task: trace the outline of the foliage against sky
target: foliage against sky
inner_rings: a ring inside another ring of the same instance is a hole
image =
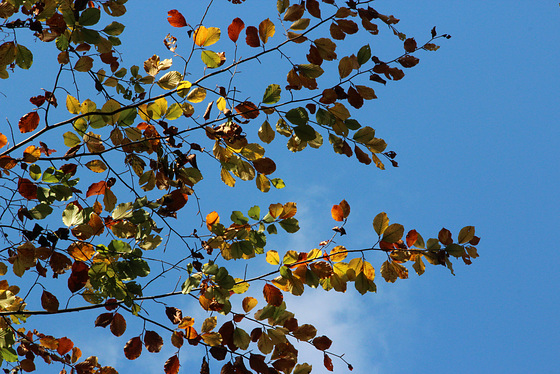
[[[252,26],[241,18],[212,19],[212,0],[202,19],[189,20],[180,10],[169,9],[168,20],[181,36],[167,35],[163,42],[171,58],[155,55],[131,67],[121,66],[120,54],[127,55],[119,37],[127,27],[118,21],[132,4],[122,1],[52,1],[44,2],[2,1],[4,41],[0,46],[0,75],[9,81],[15,69],[33,69],[33,47],[19,42],[27,32],[57,51],[58,70],[53,70],[53,88],[29,95],[31,109],[20,117],[17,125],[0,134],[3,210],[0,223],[7,243],[2,253],[2,273],[16,275],[2,280],[2,365],[33,372],[37,357],[62,365],[66,371],[112,373],[117,370],[102,363],[103,357],[82,358],[71,337],[54,337],[40,332],[49,315],[99,308],[95,326],[108,327],[114,336],[131,335],[122,352],[127,359],[137,359],[144,349],[159,353],[163,344],[172,344],[178,352],[162,361],[166,374],[179,372],[181,351],[191,349],[185,344],[204,346],[202,373],[211,359],[221,361],[224,372],[243,371],[308,373],[312,368],[298,354],[296,341],[307,342],[324,353],[324,367],[333,371],[333,357],[352,367],[339,353],[329,351],[331,340],[307,323],[300,323],[283,300],[284,292],[300,296],[308,287],[343,292],[352,285],[360,294],[376,291],[376,270],[387,283],[408,277],[409,267],[420,276],[428,264],[451,268],[453,258],[468,264],[477,256],[474,226],[466,226],[453,236],[446,228],[425,241],[417,231],[389,221],[385,212],[372,216],[374,239],[369,248],[347,248],[340,244],[351,209],[345,199],[333,205],[331,215],[336,224],[332,235],[316,247],[281,252],[265,249],[268,236],[299,231],[296,202],[275,203],[222,217],[215,211],[196,211],[198,222],[191,227],[177,226],[186,205],[198,204],[197,186],[206,174],[218,173],[223,184],[231,188],[241,181],[256,184],[255,194],[285,187],[283,179],[275,175],[277,159],[265,152],[275,137],[283,137],[289,152],[329,146],[335,152],[384,171],[386,163],[397,167],[396,155],[369,125],[359,123],[351,114],[376,98],[374,85],[387,85],[404,78],[406,70],[419,63],[418,51],[437,51],[436,40],[450,37],[431,29],[429,38],[421,43],[399,31],[396,17],[376,12],[367,1],[340,3],[310,0],[300,4],[281,1]],[[239,95],[240,88],[251,83],[244,70],[273,54],[279,63],[274,70],[284,69],[285,83],[269,83],[257,99]],[[346,39],[361,34],[376,36],[382,26],[389,30],[402,50],[390,60],[381,61],[367,43],[351,53],[341,53]],[[202,322],[186,315],[169,301],[158,320],[145,313],[151,300],[164,300],[181,293],[196,298],[208,315]],[[270,270],[249,279],[230,265],[230,260],[251,261],[256,256],[266,257]],[[149,287],[161,277],[174,275],[181,291]],[[168,257],[169,242],[187,248],[182,258]],[[373,265],[367,256],[374,251],[387,253],[385,262]],[[127,328],[127,322],[138,317],[146,323],[135,331]],[[242,296],[251,286],[261,288],[263,297]],[[72,309],[64,305],[70,291],[73,304],[80,296],[84,302]],[[67,284],[65,292],[47,285],[59,282]],[[180,42],[191,46],[185,53],[176,48]],[[26,279],[27,290],[20,289],[19,279]],[[253,322],[251,332],[240,322]],[[217,313],[227,316],[218,325]],[[100,95],[90,97],[92,86]]]

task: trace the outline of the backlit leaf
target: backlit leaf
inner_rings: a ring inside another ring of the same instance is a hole
[[[243,29],[245,26],[243,21],[239,18],[235,18],[232,22],[228,27],[228,35],[231,41],[232,40],[235,44],[237,41],[240,33]]]
[[[193,33],[193,39],[195,44],[202,47],[206,47],[211,45],[217,42],[220,38],[221,32],[219,28],[213,27],[207,28],[203,26],[199,26]]]
[[[475,230],[474,226],[466,226],[461,229],[458,236],[458,242],[459,244],[463,244],[468,242],[472,240],[474,237]]]
[[[382,212],[377,215],[376,216],[373,221],[373,226],[376,232],[379,236],[383,234],[388,227],[389,225],[389,220],[386,213]]]
[[[74,69],[81,72],[88,72],[93,66],[93,60],[91,57],[87,56],[83,56],[78,59],[78,60],[74,66]]]
[[[394,243],[401,239],[404,233],[404,227],[401,225],[396,223],[389,226],[388,226],[386,230],[384,231],[382,240],[385,242],[390,243]]]
[[[276,84],[270,84],[265,91],[262,101],[264,105],[265,104],[271,105],[276,103],[280,100],[281,90],[280,86]]]
[[[266,254],[266,260],[269,264],[274,265],[279,265],[280,261],[278,252],[274,250],[268,250]]]
[[[31,51],[27,48],[24,46],[20,44],[17,45],[16,63],[20,68],[24,69],[28,69],[32,66],[33,62],[33,55]]]
[[[41,305],[44,309],[50,313],[53,313],[59,310],[59,302],[55,296],[49,292],[45,290],[44,289],[41,298]]]
[[[333,205],[332,209],[331,207],[331,212],[332,218],[336,221],[342,221],[344,220],[344,216],[342,208],[338,205]]]
[[[21,133],[25,133],[34,131],[37,127],[39,123],[40,120],[39,115],[36,111],[33,111],[28,113],[21,117],[18,123],[18,126]]]
[[[166,361],[164,365],[164,373],[167,374],[178,374],[179,372],[180,367],[180,363],[179,359],[177,355],[175,355],[166,360]]]
[[[168,11],[168,17],[167,19],[171,26],[176,27],[184,27],[188,25],[184,17],[179,11],[174,9],[175,10],[172,10]]]
[[[283,296],[281,291],[277,288],[267,283],[265,285],[263,289],[263,293],[265,300],[268,304],[276,306],[280,306],[282,304],[283,300]]]
[[[263,43],[266,44],[268,40],[268,38],[274,36],[275,32],[275,27],[273,23],[267,18],[266,20],[262,21],[259,25],[258,32],[259,30],[259,36]]]
[[[203,101],[206,97],[206,91],[204,88],[200,87],[196,87],[190,91],[187,96],[187,100],[193,103],[199,103]]]
[[[129,340],[125,345],[124,350],[125,357],[130,360],[133,360],[137,358],[141,355],[142,349],[142,342],[140,337],[134,337]]]
[[[160,351],[163,345],[163,340],[160,335],[153,331],[149,330],[145,332],[144,337],[144,343],[146,347],[149,352],[156,353]]]
[[[246,313],[250,312],[257,304],[258,302],[255,298],[251,297],[245,297],[243,300],[242,305],[243,309],[245,312]]]
[[[118,313],[115,313],[110,324],[110,330],[113,334],[114,335],[118,337],[123,335],[126,330],[126,321],[122,315]]]
[[[249,26],[246,30],[246,42],[250,47],[254,47],[255,48],[260,46],[259,32],[257,28],[253,26]]]
[[[245,101],[235,106],[235,108],[236,112],[246,119],[254,119],[258,117],[260,113],[256,105],[253,103],[249,101]]]

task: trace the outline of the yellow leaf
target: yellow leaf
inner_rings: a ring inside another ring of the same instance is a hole
[[[235,180],[231,173],[224,168],[222,168],[220,173],[221,179],[225,184],[231,187],[234,187],[235,185]]]
[[[283,208],[282,204],[278,203],[274,204],[271,204],[269,207],[269,212],[271,216],[275,218],[279,217],[282,213],[283,212]]]
[[[247,313],[251,311],[257,304],[258,302],[255,298],[251,297],[245,297],[243,300],[242,304],[243,310]]]
[[[240,278],[234,278],[236,284],[233,286],[232,291],[237,294],[242,294],[246,292],[249,288],[250,284],[244,281]]]
[[[212,226],[215,224],[217,224],[221,221],[217,212],[213,211],[206,216],[206,223],[208,230],[210,230],[211,232]]]
[[[381,269],[381,274],[382,276],[387,282],[394,283],[398,277],[398,275],[394,267],[392,262],[386,261],[382,264]]]
[[[217,319],[214,315],[213,317],[209,317],[205,319],[201,328],[201,332],[203,333],[207,333],[211,331],[216,327],[217,323]]]
[[[177,93],[180,97],[184,98],[188,93],[190,91],[188,91],[191,87],[192,86],[191,82],[187,81],[181,81],[177,87]]]
[[[297,207],[295,202],[289,202],[285,204],[284,204],[282,212],[280,219],[285,219],[293,217],[295,215],[297,211]]]
[[[256,182],[257,188],[261,191],[266,193],[267,192],[270,190],[270,180],[265,176],[267,175],[261,174],[260,173],[257,175]]]
[[[181,321],[178,326],[178,328],[185,329],[185,328],[193,326],[195,321],[194,318],[190,317],[186,316],[188,317],[183,317]]]
[[[212,347],[221,345],[222,339],[222,337],[220,333],[216,332],[211,332],[202,335],[202,339],[203,339],[205,343]]]
[[[367,278],[368,279],[372,281],[374,280],[375,276],[375,270],[371,264],[369,262],[365,261],[363,263],[362,271]]]
[[[219,97],[216,102],[217,109],[223,112],[226,108],[226,101],[224,97]]]
[[[382,212],[377,215],[376,216],[373,221],[373,226],[375,230],[378,235],[382,235],[385,231],[387,228],[389,224],[389,220],[386,213]]]
[[[275,27],[273,23],[267,18],[266,20],[262,21],[259,25],[259,36],[263,43],[267,43],[268,38],[274,36],[275,32]]]
[[[66,102],[66,106],[68,111],[72,114],[79,114],[80,112],[80,104],[78,100],[72,96],[71,95],[67,95]]]
[[[104,172],[107,168],[107,167],[103,161],[99,160],[93,160],[86,163],[86,167],[87,167],[92,171],[96,173],[100,173]]]
[[[268,250],[266,256],[266,260],[269,264],[274,265],[278,265],[280,262],[279,255],[277,251],[273,250]]]
[[[205,89],[200,87],[196,87],[189,92],[187,96],[187,100],[193,103],[199,103],[203,101],[206,97],[206,91]]]
[[[343,260],[347,257],[348,253],[346,247],[340,245],[335,247],[331,250],[329,259],[334,262],[338,262]]]
[[[323,254],[322,250],[315,248],[316,249],[312,249],[307,255],[307,260],[312,260],[317,259],[323,256]]]
[[[202,47],[206,47],[211,45],[217,42],[220,38],[221,32],[219,28],[213,27],[208,28],[201,26],[194,31],[193,37],[195,44]]]

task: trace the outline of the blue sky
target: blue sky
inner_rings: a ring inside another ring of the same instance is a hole
[[[260,195],[251,181],[231,189],[221,185],[215,172],[209,172],[199,187],[203,212],[245,210],[256,204],[264,207],[273,202],[297,201],[301,231],[294,235],[271,238],[268,249],[309,251],[331,235],[330,207],[345,198],[353,209],[347,226],[348,236],[338,241],[350,248],[363,248],[376,241],[371,222],[378,212],[386,211],[392,221],[418,230],[425,238],[434,237],[443,226],[451,230],[455,236],[464,225],[474,225],[480,238],[479,257],[469,267],[457,263],[454,278],[444,267],[431,267],[419,278],[410,268],[410,278],[387,285],[377,272],[378,293],[361,296],[352,290],[343,295],[311,291],[300,298],[288,297],[288,307],[297,312],[301,321],[312,323],[334,340],[333,351],[344,353],[357,372],[389,373],[556,372],[559,348],[558,291],[560,255],[553,245],[559,225],[558,208],[559,160],[556,149],[560,137],[557,118],[560,81],[557,64],[560,59],[560,9],[557,2],[445,1],[377,1],[371,6],[400,18],[399,30],[422,41],[427,40],[432,27],[453,37],[440,43],[439,51],[419,53],[420,65],[406,71],[404,80],[374,87],[379,98],[354,113],[363,125],[371,125],[398,155],[399,167],[381,171],[333,153],[327,143],[320,149],[293,154],[285,149],[285,140],[278,135],[269,152],[279,165],[276,174],[286,180],[287,188]],[[154,2],[130,2],[123,41],[125,65],[140,64],[155,53],[171,58],[161,41],[169,31],[187,46],[186,36],[166,23],[167,10],[177,8],[193,25],[200,10],[191,4],[161,0]],[[39,94],[39,88],[52,86],[53,76],[42,72],[38,54],[33,69],[13,75],[33,91],[23,90],[15,80],[0,81],[2,129],[6,118],[13,124],[32,107],[12,103]],[[237,16],[253,26],[268,16],[277,24],[273,2],[247,0],[244,6],[233,6],[223,0],[214,8],[223,26]],[[285,68],[271,73],[275,58],[262,60],[267,76],[260,79],[247,67],[237,78],[244,94],[258,102],[268,83],[285,84]],[[398,41],[382,28],[382,37],[349,38],[347,48],[354,52],[368,42],[375,56],[392,58],[402,50]],[[123,373],[131,372],[120,352],[125,341],[136,333],[131,329],[124,338],[106,341],[108,331],[84,334],[81,349],[90,341],[103,348]],[[129,368],[160,367],[167,356],[143,356]],[[321,355],[315,350],[307,351],[318,373],[323,372]],[[92,326],[94,313],[71,317]],[[378,270],[384,258],[375,254],[370,261]],[[344,364],[334,359],[335,372],[345,372]],[[256,141],[256,127],[246,132]],[[61,327],[59,332],[71,334],[72,328]],[[188,372],[190,360],[185,358],[183,371]],[[252,52],[247,46],[240,52],[245,56]],[[251,86],[240,83],[250,76]],[[230,43],[224,33],[221,43]],[[209,18],[205,25],[215,26]],[[139,21],[151,17],[148,24]]]

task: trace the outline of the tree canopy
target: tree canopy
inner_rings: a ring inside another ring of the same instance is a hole
[[[298,353],[299,344],[308,344],[322,352],[325,369],[333,371],[337,360],[353,370],[341,352],[330,351],[331,339],[292,312],[283,297],[286,293],[304,297],[310,288],[364,294],[376,292],[376,271],[386,283],[408,278],[410,270],[421,276],[429,265],[446,267],[453,273],[453,259],[471,265],[479,241],[473,226],[466,226],[454,235],[445,228],[426,240],[417,230],[390,221],[385,211],[372,215],[372,241],[367,248],[347,248],[343,243],[351,208],[346,200],[332,203],[333,234],[313,248],[266,248],[269,236],[292,234],[300,230],[296,201],[274,202],[219,214],[220,207],[198,196],[200,182],[218,174],[211,189],[224,196],[239,183],[255,183],[255,195],[289,187],[275,170],[282,161],[282,151],[272,146],[280,140],[294,154],[309,148],[331,147],[334,153],[356,159],[361,168],[397,167],[396,154],[368,123],[359,123],[354,114],[376,99],[375,86],[394,84],[420,62],[420,54],[438,50],[437,41],[451,37],[432,28],[421,42],[407,35],[399,28],[399,19],[374,9],[370,1],[305,0],[252,3],[241,0],[214,0],[167,10],[168,31],[161,31],[165,55],[152,53],[156,46],[140,45],[149,58],[129,65],[125,18],[128,9],[141,5],[121,0],[92,1],[76,0],[3,0],[0,5],[2,39],[0,46],[0,77],[14,86],[28,70],[50,78],[51,88],[21,86],[30,102],[5,101],[22,111],[16,127],[8,118],[0,129],[0,228],[3,238],[0,260],[0,355],[5,370],[32,372],[45,364],[58,365],[61,372],[112,374],[120,370],[104,364],[102,356],[83,357],[72,336],[58,336],[48,321],[54,315],[96,310],[92,323],[116,337],[130,336],[121,354],[134,361],[146,350],[154,353],[171,344],[177,352],[161,361],[165,374],[179,373],[182,354],[199,353],[203,374],[217,361],[223,373],[309,373],[313,368]],[[381,58],[366,41],[389,37],[398,48],[391,59]],[[202,321],[176,305],[179,297],[187,298],[206,314]],[[271,80],[262,88],[255,85],[255,75],[268,76],[282,75],[283,81]],[[46,68],[32,63],[38,55],[52,59]],[[386,253],[384,261],[375,263],[372,253]],[[352,50],[351,40],[365,40],[359,48]],[[144,10],[144,17],[162,17]]]

